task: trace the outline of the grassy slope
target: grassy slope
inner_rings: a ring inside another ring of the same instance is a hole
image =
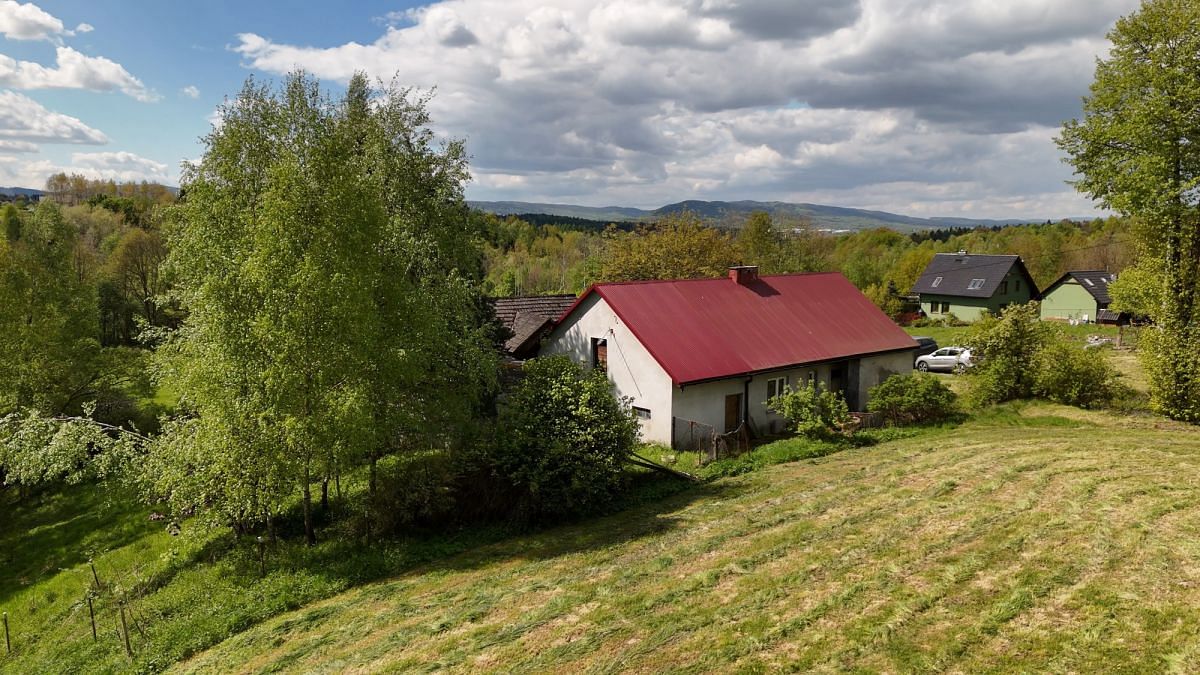
[[[990,414],[963,427],[767,469],[709,485],[708,494],[678,497],[606,518],[477,548],[385,582],[367,585],[264,622],[182,665],[187,671],[344,670],[764,671],[784,667],[825,670],[1096,671],[1196,670],[1200,661],[1200,432],[1148,418],[1120,418],[1042,404]]]

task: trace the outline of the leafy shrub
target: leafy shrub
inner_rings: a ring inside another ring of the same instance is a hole
[[[955,416],[957,395],[947,387],[935,376],[925,373],[916,373],[907,375],[896,375],[888,378],[869,391],[868,411],[879,414],[889,423],[898,425],[930,423],[944,421]]]
[[[1038,305],[1032,302],[1022,305],[1012,305],[1004,309],[999,317],[987,316],[980,320],[967,335],[965,343],[970,346],[974,367],[969,371],[974,375],[970,397],[976,405],[985,405],[1034,396],[1035,388],[1037,355],[1054,339],[1054,329],[1048,324],[1041,321]]]
[[[1103,405],[1111,401],[1115,393],[1114,383],[1115,371],[1108,361],[1105,351],[1100,349],[1083,349],[1061,342],[1048,345],[1039,352],[1035,364],[1034,392],[1036,396],[1060,403],[1088,408]]]
[[[840,393],[829,391],[822,382],[815,386],[806,386],[794,389],[789,388],[784,393],[770,399],[765,403],[769,409],[783,416],[788,422],[789,428],[801,435],[813,438],[829,438],[841,430],[851,419],[847,403]]]
[[[601,371],[586,371],[565,356],[549,356],[528,361],[524,367],[524,378],[510,396],[499,416],[497,437],[489,459],[494,472],[516,492],[517,515],[527,518],[552,518],[595,511],[613,498],[622,488],[626,460],[637,444],[639,433],[637,420],[629,406],[614,395],[607,377]]]
[[[451,454],[441,451],[426,451],[406,455],[389,457],[379,461],[376,490],[373,498],[368,497],[368,506],[373,529],[380,534],[394,534],[416,527],[443,522],[454,514],[456,505],[457,464]]]

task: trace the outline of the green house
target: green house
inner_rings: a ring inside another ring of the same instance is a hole
[[[952,316],[962,321],[973,322],[983,317],[985,313],[995,314],[1010,304],[1023,304],[1038,296],[1037,286],[1018,255],[982,255],[960,252],[936,254],[913,287],[912,293],[918,295],[921,308],[929,318],[948,318]]]
[[[1111,300],[1107,286],[1116,279],[1115,275],[1105,271],[1069,271],[1044,290],[1041,299],[1041,319],[1048,320],[1078,321],[1084,323],[1101,321],[1101,312],[1107,309]]]

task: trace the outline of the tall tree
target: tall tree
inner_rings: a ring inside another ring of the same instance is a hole
[[[741,256],[735,241],[727,234],[705,225],[695,213],[683,212],[666,216],[650,226],[644,226],[631,233],[623,233],[611,228],[606,234],[607,241],[598,263],[597,281],[615,281],[715,277],[725,274],[729,266],[739,263]]]
[[[0,414],[31,407],[49,415],[77,410],[92,393],[98,378],[97,367],[100,351],[94,287],[78,275],[74,265],[76,237],[57,204],[45,203],[20,228],[20,238],[0,244]]]
[[[315,541],[312,488],[334,472],[424,442],[444,440],[458,429],[494,371],[482,321],[481,262],[462,197],[467,162],[460,143],[438,147],[429,128],[424,100],[394,86],[375,93],[361,75],[353,78],[341,103],[328,100],[315,80],[297,72],[277,91],[249,80],[238,97],[223,107],[223,125],[208,135],[203,159],[185,172],[182,223],[171,229],[168,263],[188,318],[165,352],[164,363],[195,417],[174,425],[150,455],[152,486],[182,508],[218,506],[217,515],[241,523],[269,520],[297,490],[301,497],[308,542]]]
[[[1200,323],[1195,314],[1200,296],[1200,147],[1200,4],[1187,0],[1146,0],[1138,11],[1119,20],[1108,36],[1113,45],[1108,57],[1098,61],[1089,96],[1083,100],[1084,118],[1067,122],[1058,141],[1079,177],[1075,186],[1106,207],[1135,218],[1141,263],[1161,270],[1161,291],[1146,294],[1160,299],[1151,316],[1157,324],[1143,348],[1151,381],[1152,404],[1169,417],[1200,423]]]

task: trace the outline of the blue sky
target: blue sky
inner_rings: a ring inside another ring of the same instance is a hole
[[[38,187],[56,169],[114,178],[177,181],[180,160],[198,157],[216,105],[252,74],[270,79],[302,66],[336,91],[355,70],[421,87],[438,87],[431,109],[438,133],[465,139],[472,158],[471,198],[653,207],[684,199],[747,199],[805,201],[933,216],[1053,218],[1091,214],[1093,206],[1064,183],[1071,176],[1052,140],[1063,120],[1076,116],[1112,22],[1137,7],[1135,0],[675,0],[446,0],[423,6],[391,2],[113,2],[0,0],[0,184]]]

